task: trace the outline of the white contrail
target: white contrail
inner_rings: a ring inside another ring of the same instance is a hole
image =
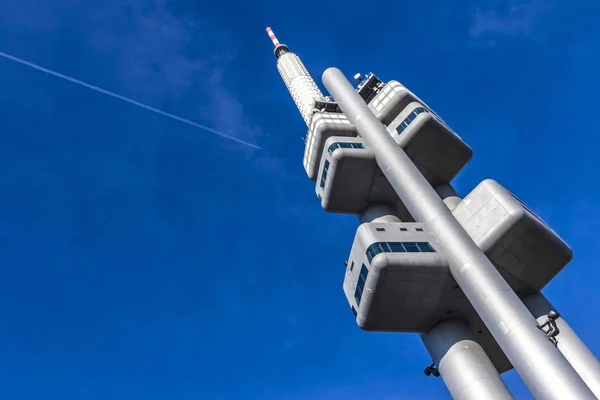
[[[161,115],[212,133],[217,135],[234,141],[257,149],[261,149],[261,147],[247,142],[209,127],[202,125],[192,121],[169,113],[118,94],[109,91],[74,78],[65,75],[19,58],[2,52],[0,52],[0,57],[8,59],[37,70],[71,82],[95,91],[132,104]]]

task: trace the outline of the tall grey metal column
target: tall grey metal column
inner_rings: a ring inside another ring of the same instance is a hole
[[[556,346],[563,355],[595,395],[600,399],[600,361],[589,349],[570,326],[562,316],[555,321],[559,333],[555,336],[556,342]],[[536,319],[539,325],[544,324],[548,319],[547,315],[551,311],[557,311],[554,307],[542,293],[534,293],[522,299],[525,305]],[[450,184],[445,184],[434,188],[451,211],[459,205],[461,199]]]
[[[558,335],[555,337],[557,341],[557,347],[596,396],[600,399],[600,361],[596,357],[588,348],[564,319],[561,317],[555,321],[559,331]],[[545,322],[547,313],[555,310],[551,303],[547,300],[543,294],[539,293],[528,296],[522,300],[540,324]]]
[[[392,138],[383,124],[378,120],[339,69],[330,68],[323,73],[323,83],[351,123],[355,125],[360,135],[375,155],[379,167],[415,219],[426,224],[445,249],[451,273],[502,349],[534,396],[538,399],[595,399],[594,395],[569,363],[538,328],[534,318],[489,260],[464,230],[438,195],[403,150]]]
[[[513,397],[496,369],[483,349],[473,338],[468,328],[464,323],[457,321],[443,321],[426,334],[421,334],[422,339],[433,360],[438,367],[441,376],[454,400],[509,400]]]

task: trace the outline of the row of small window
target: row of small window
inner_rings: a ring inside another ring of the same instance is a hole
[[[418,115],[422,113],[428,112],[430,111],[423,107],[417,107],[404,119],[396,129],[397,133],[400,134],[413,122]]]
[[[359,305],[360,307],[360,303],[367,278],[369,272],[366,266],[363,264],[360,272],[354,296],[358,307]]]
[[[376,231],[380,232],[384,232],[387,230],[384,228],[379,227],[375,229],[377,230]],[[408,228],[402,227],[400,227],[400,231],[405,232],[409,231],[408,230]],[[423,232],[425,230],[422,228],[417,228],[419,227],[415,228],[415,231],[419,232]]]
[[[363,149],[365,148],[363,144],[361,143],[350,143],[336,142],[329,146],[328,150],[329,154],[332,154],[336,149],[343,148]]]
[[[398,134],[401,134],[414,120],[419,114],[426,112],[431,114],[431,111],[423,107],[417,107],[403,120],[396,130]],[[437,114],[433,113],[434,118],[447,128],[451,131],[451,129]]]
[[[435,251],[428,242],[381,242],[373,244],[367,248],[366,253],[369,263],[371,262],[374,257],[378,254],[386,252],[390,252],[394,253],[401,252],[435,252]]]

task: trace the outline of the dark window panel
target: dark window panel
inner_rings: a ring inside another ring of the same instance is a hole
[[[329,146],[328,151],[332,155],[334,151],[339,148],[348,148],[363,149],[365,148],[363,144],[359,143],[341,142],[336,142]]]
[[[419,248],[420,248],[422,252],[435,252],[435,251],[431,246],[429,243],[423,242],[418,242],[417,244]]]
[[[326,160],[324,165],[321,182],[320,185],[321,188],[324,188],[326,182],[328,169],[330,162],[329,164],[329,160]]]
[[[416,243],[412,242],[405,242],[404,244],[404,248],[405,246],[407,252],[420,252],[420,251]]]
[[[369,263],[371,263],[373,258],[378,254],[384,252],[388,253],[409,252],[436,252],[435,250],[429,243],[425,242],[379,242],[373,244],[367,248],[366,252],[367,258]],[[361,269],[361,273],[363,272]]]
[[[404,244],[397,242],[399,243],[389,243],[389,247],[390,246],[392,252],[404,252],[406,251],[403,245]]]
[[[368,270],[364,264],[363,264],[360,271],[359,278],[355,292],[354,296],[358,306],[360,306],[360,302],[362,297],[362,295],[368,274]]]

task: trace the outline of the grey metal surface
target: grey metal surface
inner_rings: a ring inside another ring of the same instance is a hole
[[[307,148],[311,147],[322,154],[317,157],[317,153],[311,153],[309,175],[317,173],[315,190],[323,208],[330,213],[361,214],[369,204],[397,204],[399,197],[378,166],[373,151],[367,148],[361,137],[334,136],[328,137],[332,132],[343,133],[329,128],[349,126],[357,133],[353,125],[323,123],[324,131],[316,130],[314,144],[307,144]],[[458,138],[436,120],[432,121],[432,113],[421,113],[402,133],[398,144],[406,150],[407,154],[432,185],[437,185],[447,181],[457,174],[470,158],[471,150]],[[322,120],[321,114],[316,114],[312,124]],[[320,163],[317,169],[312,163],[319,159]],[[432,146],[435,141],[439,145]],[[324,143],[320,142],[327,137]],[[344,122],[348,122],[344,116]]]
[[[296,91],[304,95],[293,97],[309,129],[306,136],[305,143],[306,143],[303,163],[310,180],[316,181],[319,170],[319,166],[322,162],[322,157],[326,140],[333,136],[353,137],[357,136],[356,128],[349,122],[344,114],[340,113],[324,112],[314,109],[308,114],[302,110],[307,110],[309,106],[314,106],[315,102],[312,98],[321,99],[322,95],[309,89],[312,85],[302,80],[298,83],[307,87],[301,91]],[[386,124],[392,121],[402,110],[408,104],[417,98],[396,81],[391,81],[373,98],[369,105],[376,113],[378,117]],[[295,54],[289,52],[280,58],[285,60],[293,58],[294,63],[285,63],[278,61],[278,68],[291,94],[293,88],[287,83],[292,81],[288,76],[302,75],[306,69],[302,66],[300,70],[296,63],[301,62]],[[293,66],[286,69],[283,65]]]
[[[447,304],[440,304],[445,287],[454,281],[450,275],[445,257],[439,251],[433,252],[404,252],[382,252],[369,259],[366,253],[368,248],[379,243],[408,243],[425,242],[435,249],[440,247],[430,233],[426,225],[421,223],[400,223],[375,222],[361,224],[358,229],[348,258],[349,262],[344,281],[343,288],[348,301],[357,311],[357,323],[364,331],[426,332],[442,318],[446,316]],[[360,303],[355,299],[355,292],[363,264],[368,273]]]
[[[343,136],[348,137],[357,136],[356,128],[352,125],[342,113],[321,112],[314,109],[310,116],[303,115],[309,129],[305,140],[306,144],[303,163],[310,180],[316,181],[319,170],[319,166],[322,162],[322,156],[324,152],[325,141],[332,136]],[[415,97],[397,81],[391,81],[373,98],[369,105],[380,119],[386,124],[392,121]],[[303,93],[310,93],[301,98],[303,104],[313,104],[312,96],[322,96],[320,92],[316,94],[304,89]],[[287,83],[290,79],[283,74],[288,70],[280,68],[280,72],[291,94],[292,90]],[[293,98],[302,114],[302,109],[295,97]],[[292,53],[288,53],[292,56],[298,58]]]
[[[320,200],[323,208],[329,212],[353,214],[362,214],[370,204],[386,204],[392,206],[396,205],[399,200],[398,196],[377,165],[374,154],[371,150],[364,148],[338,148],[331,152],[327,151],[332,146],[364,145],[362,138],[346,138],[335,136],[328,139],[325,144],[315,187],[316,193]]]
[[[330,67],[323,75],[323,83],[348,118],[355,126],[369,148],[375,152],[378,164],[414,218],[427,224],[446,250],[451,273],[527,386],[537,399],[596,399],[591,391],[563,356],[537,327],[535,319],[485,255],[477,246],[454,217],[438,195],[401,148],[394,141],[385,127],[376,117],[356,92],[340,70]]]
[[[568,263],[572,257],[572,250],[544,221],[497,182],[487,179],[478,184],[459,204],[452,213],[479,248],[485,253],[517,294],[521,297],[541,291]]]
[[[481,346],[474,338],[467,326],[459,321],[452,320],[442,322],[427,333],[421,335],[422,340],[436,365],[453,399],[458,400],[509,400],[513,397],[498,372]]]
[[[455,190],[451,184],[442,184],[434,188],[435,190],[446,205],[451,211],[455,209],[459,204],[462,200]]]
[[[450,318],[459,318],[467,323],[473,335],[486,352],[497,370],[501,373],[510,370],[512,366],[479,317],[450,273],[445,253],[435,237],[431,235],[426,225],[421,223],[400,222],[389,206],[375,205],[369,208],[361,225],[357,230],[348,259],[347,269],[344,281],[344,291],[349,303],[356,311],[357,323],[361,329],[368,331],[407,332],[426,333],[442,320]],[[367,250],[371,245],[383,242],[428,242],[436,251],[436,255],[412,253],[401,253],[397,254],[386,252],[377,255],[370,260],[367,255]],[[368,271],[368,278],[364,286],[363,296],[364,300],[359,307],[354,296],[361,268],[363,264]]]
[[[597,358],[582,341],[562,316],[556,320],[556,324],[559,329],[559,333],[556,337],[557,341],[557,347],[573,367],[596,396],[600,399],[600,362]],[[543,294],[539,293],[528,296],[522,300],[537,320],[540,325],[546,321],[548,312],[556,310]]]
[[[472,157],[472,149],[456,134],[446,125],[429,109],[419,102],[411,102],[400,112],[388,126],[388,130],[394,139],[405,151],[417,167],[430,183],[435,186],[445,183],[449,183],[459,173]]]
[[[359,215],[359,221],[362,225],[362,223],[378,222],[387,223],[400,223],[401,221],[396,215],[396,210],[388,205],[380,204],[373,204],[368,207],[363,214]]]

